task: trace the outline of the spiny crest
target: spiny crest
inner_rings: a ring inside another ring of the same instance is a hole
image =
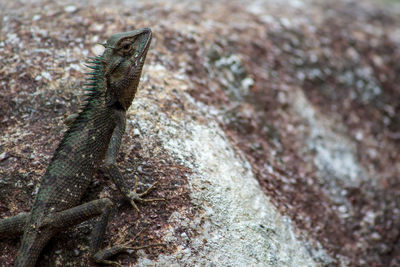
[[[85,87],[86,93],[85,93],[87,105],[94,101],[99,100],[101,100],[100,99],[102,95],[102,89],[99,85],[100,80],[104,77],[103,76],[101,69],[102,68],[101,63],[102,58],[101,56],[98,56],[94,57],[88,57],[88,59],[84,65],[90,69],[92,71],[85,73],[87,75],[86,82],[84,85]]]

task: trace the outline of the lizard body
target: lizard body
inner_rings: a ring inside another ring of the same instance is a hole
[[[22,242],[16,259],[15,266],[34,266],[43,248],[52,236],[62,230],[96,216],[101,216],[92,233],[90,248],[92,256],[95,261],[103,263],[113,263],[105,259],[130,247],[118,245],[108,250],[99,250],[107,223],[112,203],[109,199],[99,199],[80,205],[80,201],[91,181],[93,175],[105,158],[105,169],[123,195],[137,209],[134,201],[151,201],[140,198],[150,190],[140,194],[136,193],[136,189],[130,191],[116,164],[116,160],[126,123],[125,113],[134,98],[140,78],[142,69],[152,37],[151,30],[145,28],[137,30],[113,35],[107,41],[103,55],[91,59],[88,67],[94,70],[89,74],[88,83],[88,97],[84,107],[65,134],[54,154],[52,159],[42,179],[40,187],[33,206],[30,213],[24,213],[0,221],[0,234],[23,233]]]

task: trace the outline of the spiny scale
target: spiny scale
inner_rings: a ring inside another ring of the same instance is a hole
[[[86,77],[85,90],[86,91],[84,95],[87,98],[84,100],[86,103],[85,107],[90,104],[91,101],[96,97],[100,97],[103,92],[100,91],[100,86],[98,86],[98,83],[103,75],[101,71],[101,66],[100,64],[102,59],[101,55],[97,57],[88,57],[88,59],[84,65],[95,71],[87,72],[84,74],[88,77]]]

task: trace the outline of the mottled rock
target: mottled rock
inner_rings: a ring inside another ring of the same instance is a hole
[[[150,248],[115,257],[122,265],[211,266],[400,266],[400,101],[400,11],[395,1],[388,1],[385,5],[368,1],[276,1],[272,0],[236,1],[112,1],[92,0],[64,4],[32,1],[23,5],[10,1],[1,4],[0,59],[0,132],[0,218],[29,210],[44,171],[66,127],[63,119],[77,111],[83,100],[84,57],[102,52],[100,44],[113,33],[140,27],[152,27],[154,39],[146,61],[139,93],[128,113],[127,129],[118,161],[129,184],[133,185],[137,174],[144,188],[155,180],[160,182],[151,196],[167,198],[165,202],[141,205],[141,216],[123,202],[114,185],[100,170],[83,201],[107,196],[117,204],[104,245],[122,243],[135,238],[137,245],[163,242],[167,246]],[[89,221],[56,236],[43,252],[38,266],[88,266],[88,239],[93,222]],[[0,263],[9,266],[14,260],[20,242],[16,238],[0,241]]]

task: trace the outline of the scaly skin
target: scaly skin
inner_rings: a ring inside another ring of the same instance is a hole
[[[147,52],[151,41],[151,30],[146,28],[112,35],[105,45],[105,50],[102,56],[91,59],[89,67],[94,70],[89,75],[87,87],[88,93],[87,103],[69,128],[56,151],[42,179],[39,191],[30,214],[26,213],[9,218],[0,221],[0,233],[15,233],[24,232],[21,246],[14,266],[34,266],[43,248],[52,236],[59,231],[96,216],[101,216],[92,234],[91,253],[95,261],[103,263],[113,263],[104,259],[129,248],[128,246],[116,246],[109,250],[100,251],[100,247],[112,204],[109,199],[101,199],[80,205],[80,201],[91,181],[93,175],[105,158],[105,169],[123,194],[137,210],[134,201],[153,201],[140,199],[145,194],[138,194],[134,191],[129,190],[116,164],[116,160],[125,126],[125,115],[134,98]]]

